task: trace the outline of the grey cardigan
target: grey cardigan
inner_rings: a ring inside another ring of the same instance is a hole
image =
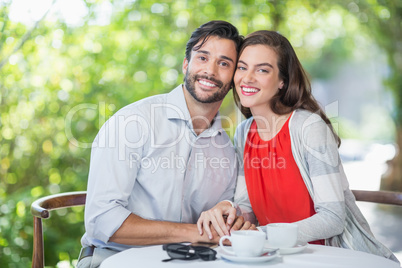
[[[296,110],[290,118],[289,125],[292,153],[310,195],[314,203],[316,214],[308,218],[297,222],[299,229],[298,239],[302,242],[306,242],[325,239],[326,245],[352,249],[367,252],[385,257],[400,263],[392,252],[375,238],[366,220],[356,205],[355,198],[351,191],[339,156],[337,144],[331,131],[319,115],[303,110]],[[239,160],[239,172],[235,195],[235,202],[246,217],[251,220],[250,215],[254,217],[248,196],[243,167],[243,153],[248,132],[253,121],[252,117],[240,123],[237,128],[234,139],[235,148]]]

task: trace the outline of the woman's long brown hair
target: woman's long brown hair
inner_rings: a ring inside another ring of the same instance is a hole
[[[282,35],[274,31],[261,30],[250,34],[246,37],[240,48],[240,56],[246,47],[254,45],[265,45],[271,48],[276,52],[278,59],[279,76],[283,81],[284,85],[271,100],[270,105],[273,112],[280,115],[286,114],[298,109],[304,109],[317,114],[325,121],[331,130],[337,142],[339,147],[341,143],[340,138],[334,130],[332,124],[319,105],[312,94],[311,84],[290,42]],[[250,109],[241,105],[239,97],[235,89],[233,90],[234,98],[236,104],[247,119],[252,116]]]

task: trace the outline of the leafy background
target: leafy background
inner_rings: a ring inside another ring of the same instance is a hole
[[[399,123],[398,95],[402,84],[398,76],[398,62],[402,54],[392,54],[398,49],[393,47],[397,36],[391,32],[401,26],[396,14],[401,8],[401,1],[359,0],[314,1],[252,0],[212,1],[208,0],[146,1],[125,0],[105,1],[98,0],[52,1],[41,1],[46,10],[33,19],[25,21],[12,19],[13,6],[17,1],[2,1],[0,3],[0,226],[0,267],[29,267],[31,263],[33,226],[30,205],[35,199],[49,194],[86,189],[91,143],[100,127],[114,112],[128,104],[151,95],[168,92],[183,79],[181,69],[186,42],[193,30],[203,23],[213,19],[227,20],[234,24],[243,35],[259,29],[275,29],[288,37],[307,70],[313,79],[326,79],[335,73],[345,59],[357,57],[356,50],[365,55],[378,51],[388,55],[389,73],[384,87],[394,92],[396,108],[393,116],[398,127]],[[45,239],[46,265],[50,267],[68,267],[74,264],[79,254],[81,237],[83,233],[83,207],[54,213],[44,224]],[[222,113],[236,121],[237,111],[234,107],[232,97],[228,95],[222,107]],[[73,12],[80,18],[72,22],[62,12],[63,8],[70,7],[73,2],[80,8]],[[395,134],[391,131],[378,138],[393,139]],[[234,132],[234,125],[228,123],[226,127],[231,136]],[[341,137],[347,137],[351,132],[341,132]],[[387,25],[387,29],[379,30],[381,25]]]

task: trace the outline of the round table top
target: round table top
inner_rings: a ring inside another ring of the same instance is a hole
[[[180,266],[187,267],[207,267],[211,268],[218,267],[244,267],[265,266],[269,265],[274,267],[283,268],[289,267],[308,268],[323,268],[330,267],[335,268],[348,267],[353,268],[357,267],[372,268],[400,268],[400,266],[395,262],[380,256],[346,249],[327,246],[315,245],[309,245],[302,251],[298,253],[285,255],[280,254],[275,258],[263,262],[255,263],[237,263],[225,260],[221,257],[222,251],[219,247],[215,248],[218,253],[216,261],[211,261],[207,262],[198,259],[189,261],[178,260],[174,260],[167,262],[162,262],[163,259],[169,259],[167,253],[163,250],[161,245],[156,246],[150,246],[138,248],[134,248],[121,252],[110,257],[103,262],[100,267],[103,268],[128,267],[132,268],[133,266],[142,267],[176,267]]]

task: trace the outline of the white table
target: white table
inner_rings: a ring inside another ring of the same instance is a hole
[[[382,257],[362,252],[326,246],[314,245],[309,245],[303,252],[290,255],[283,255],[267,262],[251,264],[237,263],[227,261],[220,258],[218,253],[218,260],[214,261],[190,260],[192,261],[173,260],[169,262],[162,262],[163,259],[169,258],[166,252],[162,250],[162,245],[139,248],[135,248],[124,251],[110,257],[102,263],[101,268],[150,267],[168,267],[205,267],[212,268],[217,267],[221,268],[230,267],[244,268],[242,267],[268,266],[278,268],[287,268],[291,267],[304,268],[338,268],[345,267],[354,268],[358,267],[367,268],[401,268],[398,264],[392,261]],[[215,248],[219,253],[221,249]]]

